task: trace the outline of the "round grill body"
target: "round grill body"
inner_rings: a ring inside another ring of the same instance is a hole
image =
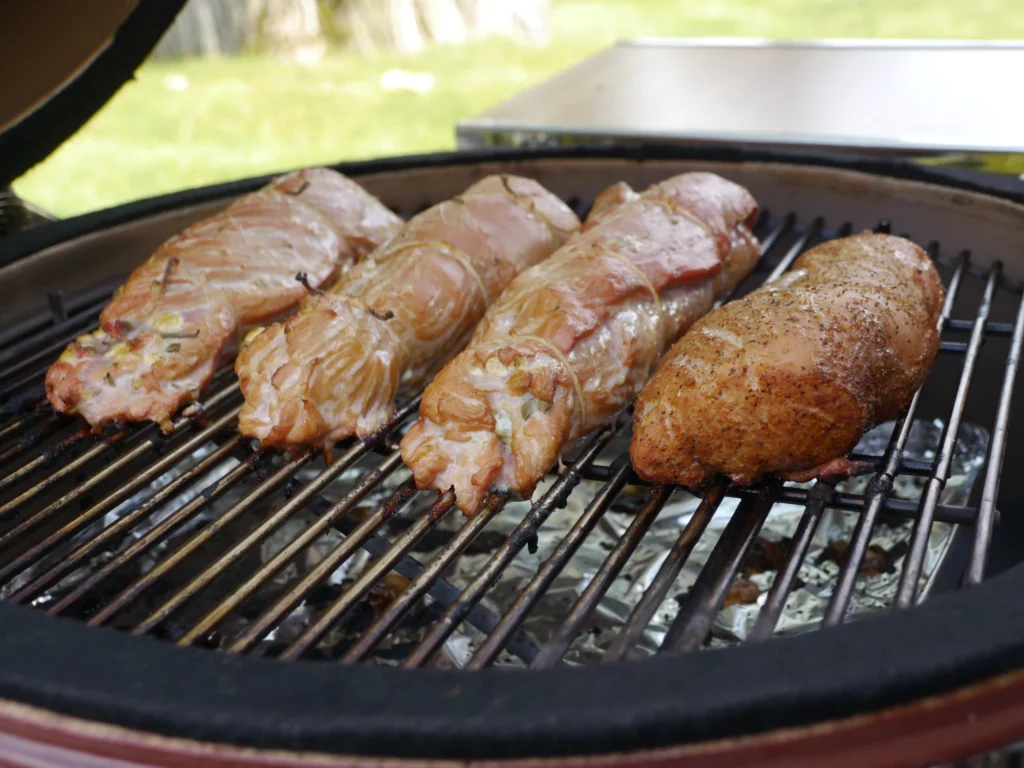
[[[765,256],[741,294],[821,240],[867,229],[892,230],[929,248],[951,293],[943,327],[943,350],[906,423],[936,424],[934,449],[917,458],[896,450],[901,423],[874,456],[877,482],[859,490],[771,484],[751,489],[709,488],[679,531],[679,543],[634,591],[621,619],[598,621],[609,592],[678,496],[640,483],[624,461],[625,419],[582,442],[532,501],[513,508],[503,499],[468,523],[430,505],[430,494],[409,494],[394,443],[416,408],[411,401],[390,433],[339,448],[330,466],[317,456],[262,454],[236,436],[233,419],[239,402],[230,370],[217,375],[200,418],[180,417],[170,437],[141,426],[91,436],[38,405],[43,373],[70,337],[89,329],[114,286],[165,238],[265,181],[256,179],[149,200],[30,230],[0,243],[0,361],[0,595],[0,750],[13,765],[314,765],[450,761],[713,765],[904,764],[945,760],[1024,735],[1024,614],[1016,606],[1024,587],[1014,517],[1024,496],[1024,419],[1011,403],[1024,329],[1024,207],[1017,192],[898,164],[867,164],[831,158],[648,147],[468,153],[378,161],[340,166],[403,216],[455,195],[486,174],[502,171],[533,177],[583,213],[598,191],[621,179],[638,188],[683,171],[711,170],[748,187],[766,212],[758,226]],[[846,558],[836,557],[825,628],[772,637],[816,528],[832,509],[853,520]],[[760,611],[776,612],[733,643],[710,631],[737,579],[749,579],[764,521],[780,503],[800,508],[799,523],[775,569]],[[893,556],[893,585],[908,568],[922,582],[897,591],[896,603],[846,621],[873,529],[909,520],[906,550]],[[609,538],[575,598],[552,608],[544,598],[591,535]],[[947,495],[953,458],[970,423],[985,431],[974,482],[963,499]],[[734,506],[694,583],[675,580],[724,499]],[[528,559],[538,536],[567,514],[566,533],[538,558]],[[934,564],[923,555],[934,525],[947,525],[950,541]],[[525,562],[531,570],[511,595],[490,587]],[[893,477],[919,478],[920,497],[905,499],[891,487]],[[674,599],[667,631],[651,635],[649,623]],[[580,650],[584,634],[609,634]],[[542,609],[556,621],[530,624]],[[590,493],[574,514],[571,500]]]

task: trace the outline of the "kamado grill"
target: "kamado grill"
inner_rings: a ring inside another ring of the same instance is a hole
[[[260,452],[235,430],[240,397],[231,369],[220,371],[196,414],[179,416],[166,437],[154,426],[119,427],[95,436],[50,410],[42,398],[43,373],[71,338],[91,328],[114,287],[166,237],[266,181],[255,179],[171,195],[30,229],[0,240],[0,363],[0,762],[9,765],[321,765],[438,760],[514,763],[843,765],[928,764],[1011,742],[1024,734],[1024,614],[1017,608],[1024,586],[1019,560],[1024,418],[1013,403],[1024,332],[1024,200],[1007,189],[902,164],[759,152],[635,145],[627,148],[498,150],[354,163],[340,167],[404,217],[455,194],[485,174],[506,171],[535,178],[584,214],[597,191],[619,179],[639,187],[686,170],[711,170],[748,187],[764,208],[757,230],[765,256],[736,296],[785,271],[801,252],[826,239],[871,228],[907,235],[928,248],[947,286],[940,357],[902,419],[868,433],[855,455],[873,465],[870,475],[836,485],[769,482],[746,490],[715,482],[699,497],[642,483],[628,465],[628,418],[581,441],[529,503],[491,495],[477,517],[462,519],[449,497],[414,491],[396,446],[419,402],[407,402],[388,431],[339,446],[330,465],[319,454]],[[110,46],[90,65],[130,71],[166,23],[134,12],[121,29],[136,31],[135,54]],[[75,100],[74,83],[59,96]]]

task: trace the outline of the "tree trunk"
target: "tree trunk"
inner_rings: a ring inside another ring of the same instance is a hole
[[[459,44],[471,39],[503,37],[534,45],[546,45],[550,38],[550,0],[329,0],[337,27],[348,32],[348,44],[360,51],[368,53],[383,49],[408,54],[422,50],[427,43]]]
[[[476,39],[491,37],[503,37],[534,45],[546,45],[550,40],[550,0],[461,0],[462,10],[469,21],[472,37]]]
[[[263,16],[260,28],[271,52],[283,59],[306,63],[312,63],[322,58],[326,45],[322,37],[317,0],[264,0]]]
[[[347,32],[349,45],[365,53],[383,49],[410,55],[422,51],[428,43],[460,44],[472,39],[503,37],[534,45],[547,44],[550,34],[550,0],[319,0],[190,0],[154,52],[154,57],[163,59],[202,55],[233,55],[247,49],[265,48],[284,59],[303,62],[316,61],[323,55],[326,45],[319,15],[320,1],[332,13],[335,25]]]
[[[153,58],[166,59],[210,55],[234,55],[262,44],[281,58],[300,61],[313,61],[321,56],[325,48],[319,17],[318,0],[190,0],[154,51]]]
[[[468,35],[467,25],[457,0],[419,0],[419,7],[428,36],[434,41],[443,44],[460,44],[466,42]]]
[[[362,53],[373,53],[379,47],[379,37],[378,30],[382,16],[380,7],[372,0],[351,0],[347,2],[342,2],[334,11],[334,20],[336,27],[348,31],[348,44],[356,50]]]
[[[237,54],[249,44],[257,26],[253,23],[253,9],[262,5],[262,0],[190,0],[153,52],[154,58],[169,59],[196,56]]]
[[[425,46],[425,41],[420,28],[416,5],[416,0],[389,0],[388,19],[391,48],[402,54],[411,54],[421,51]]]

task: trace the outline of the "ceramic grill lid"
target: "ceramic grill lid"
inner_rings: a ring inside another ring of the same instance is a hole
[[[161,0],[154,2],[127,0],[38,0],[5,4],[0,31],[0,48],[4,57],[4,75],[0,82],[0,189],[46,157],[90,119],[130,79],[176,17],[186,0]]]

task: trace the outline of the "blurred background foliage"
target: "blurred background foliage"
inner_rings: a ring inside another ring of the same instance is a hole
[[[732,36],[782,39],[875,38],[1024,39],[1022,0],[192,0],[137,76],[73,138],[15,184],[16,192],[63,217],[150,195],[304,165],[454,148],[454,124],[573,64],[620,39],[639,36]]]

